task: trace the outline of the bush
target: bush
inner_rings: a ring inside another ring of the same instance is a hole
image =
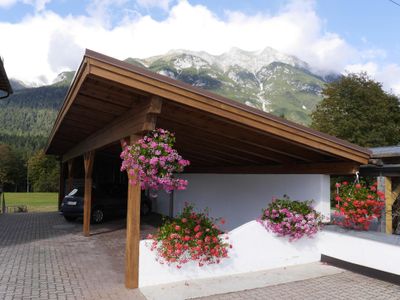
[[[290,200],[288,196],[281,199],[274,199],[272,203],[270,203],[266,209],[263,209],[263,213],[258,221],[268,230],[280,236],[289,236],[291,241],[299,239],[306,235],[306,236],[311,237],[319,231],[322,225],[322,216],[311,207],[312,201],[305,201],[303,202]]]
[[[216,224],[217,220],[210,218],[206,212],[202,213],[198,213],[194,212],[193,206],[186,204],[181,214],[172,220],[167,220],[159,229],[157,235],[147,237],[154,240],[151,245],[151,250],[157,253],[157,260],[162,264],[167,263],[168,265],[175,264],[179,269],[184,264],[190,261],[196,261],[199,265],[220,263],[220,259],[228,257],[228,249],[233,247],[227,241],[227,236],[221,236],[221,232]],[[222,218],[218,220],[223,224],[225,222]]]
[[[341,183],[336,183],[336,187],[337,189],[335,199],[337,203],[335,207],[336,208],[335,215],[344,217],[342,221],[335,221],[335,224],[344,227],[359,230],[368,230],[371,222],[375,218],[379,218],[381,215],[385,197],[384,193],[377,190],[377,183],[375,181],[369,188],[365,182],[361,182],[354,185],[350,185],[345,181]]]

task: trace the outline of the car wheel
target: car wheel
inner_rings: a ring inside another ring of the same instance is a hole
[[[78,217],[70,216],[66,216],[64,215],[65,220],[68,222],[72,222],[76,220],[77,218]]]
[[[102,223],[104,219],[104,213],[102,209],[100,208],[95,208],[92,212],[92,219],[91,217],[92,223],[97,224]]]
[[[141,213],[141,215],[146,216],[150,214],[151,212],[151,205],[147,202],[142,202],[141,205],[140,209]]]

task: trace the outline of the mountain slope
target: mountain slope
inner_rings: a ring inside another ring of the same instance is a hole
[[[207,53],[181,50],[171,51],[165,55],[152,57],[145,59],[139,59],[127,58],[127,62],[146,68],[158,73],[222,95],[254,107],[305,125],[310,123],[309,115],[317,103],[322,99],[321,92],[326,80],[312,73],[306,63],[293,56],[285,55],[273,49],[269,48],[256,52],[247,52],[233,47],[229,52],[216,56]]]
[[[15,90],[13,95],[6,99],[0,102],[0,143],[6,143],[21,151],[28,153],[44,147],[58,111],[67,91],[69,85],[69,81],[68,84],[57,84],[35,88],[25,88],[22,84],[20,89]]]

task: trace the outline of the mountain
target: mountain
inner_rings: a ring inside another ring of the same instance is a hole
[[[0,143],[5,143],[12,146],[26,155],[45,146],[48,136],[53,125],[58,111],[60,108],[74,73],[75,72],[63,72],[58,77],[60,80],[51,85],[34,88],[27,87],[24,83],[16,80],[10,80],[13,87],[14,93],[7,99],[0,101]]]
[[[296,122],[307,125],[311,122],[309,115],[317,103],[322,99],[321,92],[325,83],[335,79],[339,75],[333,74],[328,74],[324,77],[319,76],[311,71],[307,63],[293,56],[287,55],[270,48],[255,52],[244,51],[234,47],[229,52],[219,55],[212,55],[208,53],[182,50],[171,51],[164,55],[143,59],[127,58],[127,62],[216,93]],[[0,101],[0,143],[7,143],[27,154],[37,149],[44,147],[52,126],[75,72],[63,72],[58,75],[51,85],[33,88],[22,82],[12,78],[11,83],[15,93],[4,101]]]
[[[325,78],[313,73],[307,63],[293,56],[287,55],[270,48],[254,52],[245,51],[237,48],[232,48],[229,52],[219,55],[212,55],[208,53],[183,50],[173,50],[164,55],[143,59],[127,58],[127,62],[143,67],[158,73],[222,95],[262,110],[305,125],[310,123],[309,115],[316,105],[322,98],[321,92],[325,83],[335,78],[336,74],[328,74]]]

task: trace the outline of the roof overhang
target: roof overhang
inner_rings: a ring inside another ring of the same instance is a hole
[[[285,120],[226,98],[107,56],[86,49],[83,60],[63,104],[51,133],[46,152],[50,154],[59,155],[65,161],[92,150],[99,149],[103,151],[120,151],[118,144],[120,139],[133,134],[140,134],[157,127],[168,129],[176,133],[178,149],[182,155],[192,161],[191,172],[254,173],[305,173],[306,168],[311,173],[344,174],[353,173],[359,165],[368,163],[371,154],[369,150],[300,125]]]
[[[13,91],[8,78],[4,67],[3,61],[0,57],[0,99],[2,99],[6,98],[13,93]]]

